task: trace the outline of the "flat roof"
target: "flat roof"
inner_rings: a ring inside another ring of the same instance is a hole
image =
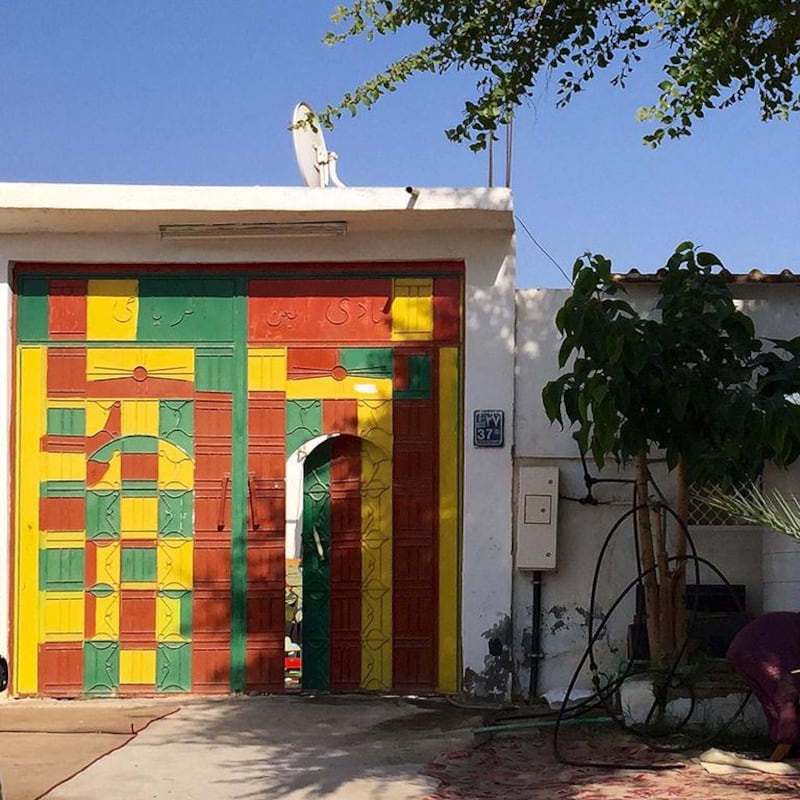
[[[160,225],[276,222],[345,221],[350,229],[422,230],[439,228],[514,231],[511,190],[503,188],[350,187],[344,188],[128,185],[39,183],[0,183],[0,234],[39,233],[157,233]]]

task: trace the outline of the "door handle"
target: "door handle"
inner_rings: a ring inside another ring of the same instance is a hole
[[[230,474],[225,473],[221,480],[221,495],[219,500],[217,526],[218,531],[224,530],[225,514],[225,507],[228,487],[230,482]]]
[[[251,520],[254,530],[260,530],[260,522],[257,517],[256,512],[256,507],[254,495],[254,481],[255,477],[253,473],[249,473],[248,476],[248,493],[250,509]]]

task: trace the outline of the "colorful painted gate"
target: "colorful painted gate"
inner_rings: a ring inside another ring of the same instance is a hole
[[[279,269],[229,269],[226,274],[162,268],[90,269],[33,265],[18,268],[16,278],[16,382],[13,688],[14,693],[65,696],[112,693],[278,691],[284,690],[285,486],[287,457],[325,435],[335,435],[307,455],[304,542],[304,686],[326,689],[456,691],[458,684],[459,389],[461,265],[392,266],[394,275],[376,276],[377,265],[338,268],[334,277],[322,267],[293,267],[291,277]]]

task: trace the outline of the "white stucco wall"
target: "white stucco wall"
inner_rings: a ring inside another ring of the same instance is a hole
[[[463,482],[462,608],[462,669],[476,675],[490,673],[492,687],[510,680],[487,655],[487,640],[499,626],[509,625],[511,610],[511,502],[514,357],[514,247],[510,192],[496,189],[424,190],[414,199],[401,190],[251,189],[184,187],[88,187],[0,186],[0,365],[9,377],[12,350],[10,264],[20,262],[125,263],[228,263],[462,260],[466,263]],[[284,221],[288,219],[343,219],[349,224],[348,236],[332,239],[257,239],[170,241],[159,238],[158,224],[266,219]],[[472,448],[471,411],[484,408],[501,409],[506,413],[506,446],[495,451]],[[7,523],[0,522],[0,574],[7,577],[0,594],[0,641],[7,641],[10,634],[8,596],[10,532]],[[7,381],[5,402],[0,404],[0,426],[9,442],[11,384]],[[12,474],[8,447],[0,446],[0,478],[8,488]],[[0,520],[9,520],[10,491],[0,493]]]
[[[553,317],[569,295],[569,290],[520,290],[517,295],[517,333],[515,470],[528,465],[558,466],[560,478],[557,570],[543,573],[542,604],[543,611],[539,693],[565,688],[585,649],[592,577],[603,539],[621,515],[631,508],[631,486],[624,484],[600,484],[592,490],[598,505],[581,504],[587,493],[577,447],[569,432],[548,422],[541,401],[542,387],[560,374],[557,361],[560,339]],[[800,576],[800,544],[794,553],[787,545],[787,537],[764,539],[762,577],[762,538],[760,528],[692,528],[699,554],[719,567],[731,583],[746,585],[748,611],[755,613],[775,607],[770,598],[780,592],[780,603],[787,603],[785,580],[790,571]],[[527,697],[529,687],[532,617],[532,573],[514,571],[513,608],[515,692]],[[604,614],[636,572],[630,519],[621,526],[606,554],[598,590],[596,616]],[[596,651],[600,669],[612,673],[627,660],[627,627],[634,615],[634,599],[632,594],[620,605]],[[796,298],[786,296],[786,311],[761,309],[757,323],[766,335],[790,335],[798,315],[789,310]],[[642,310],[651,306],[655,294],[652,286],[631,287],[631,295]],[[656,478],[668,498],[674,498],[674,483],[663,468]],[[603,470],[602,477],[631,478],[633,473],[611,466]],[[719,579],[704,567],[700,578],[703,583],[719,583]],[[592,683],[585,668],[577,685],[588,689]],[[779,590],[766,583],[771,576],[785,579]],[[590,474],[597,476],[601,474],[590,460]],[[782,567],[787,555],[792,559],[790,569]],[[800,595],[792,588],[796,608]]]

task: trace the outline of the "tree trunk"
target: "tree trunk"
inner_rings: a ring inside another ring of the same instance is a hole
[[[687,615],[685,601],[687,540],[685,528],[688,524],[689,514],[689,488],[687,483],[685,463],[682,458],[678,461],[677,472],[677,514],[681,524],[677,525],[675,537],[675,553],[677,558],[674,569],[672,596],[672,607],[675,645],[678,649],[683,645],[687,634]]]
[[[646,573],[643,579],[644,588],[646,621],[651,663],[657,663],[663,656],[659,606],[659,593],[658,578],[655,570],[656,562],[653,541],[649,502],[649,472],[646,451],[641,451],[636,457],[636,474],[638,535],[642,572]]]

